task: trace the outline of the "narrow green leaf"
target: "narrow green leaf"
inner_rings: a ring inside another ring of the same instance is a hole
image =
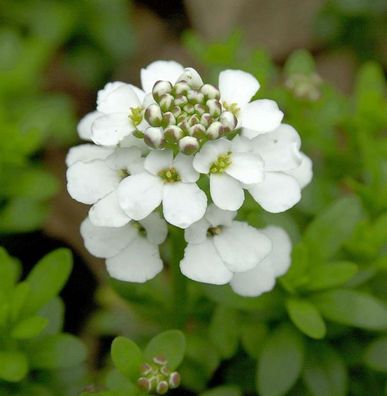
[[[275,330],[274,332],[266,341],[259,359],[257,377],[257,389],[260,395],[265,396],[276,396],[285,395],[292,387],[296,382],[301,372],[304,356],[304,350],[302,340],[298,333],[294,329],[287,325],[283,325]]]
[[[20,381],[27,375],[28,371],[28,362],[24,354],[18,351],[0,351],[0,379],[11,382],[16,382]]]
[[[38,311],[39,315],[47,319],[48,325],[43,329],[43,334],[53,334],[61,332],[63,326],[65,309],[63,301],[59,297],[55,297],[51,300]]]
[[[291,298],[286,301],[286,307],[289,315],[294,324],[304,333],[310,337],[316,339],[320,339],[324,337],[326,333],[326,326],[324,321],[322,318],[320,313],[314,305],[308,301],[295,298]]]
[[[308,351],[304,369],[303,372],[303,380],[307,388],[312,396],[343,396],[347,395],[348,376],[345,365],[340,357],[333,349],[327,345],[321,344],[310,344],[308,347]]]
[[[242,393],[238,386],[230,385],[226,385],[224,386],[220,386],[206,391],[200,394],[199,396],[242,396]]]
[[[47,319],[40,316],[32,316],[21,321],[17,323],[14,327],[11,332],[11,337],[18,339],[27,339],[35,337],[41,333],[48,323]]]
[[[139,347],[131,340],[127,338],[123,337],[118,337],[114,339],[111,348],[111,354],[113,362],[116,368],[124,375],[132,380],[136,380],[139,376],[140,367],[144,360],[143,355]]]
[[[182,361],[184,357],[186,347],[186,343],[184,335],[181,331],[177,330],[168,330],[152,338],[146,347],[144,352],[146,360],[151,361],[154,357],[159,356],[163,356],[168,362],[168,366],[171,370],[175,370],[179,366]]]
[[[236,311],[232,309],[220,306],[216,310],[210,324],[209,331],[210,338],[212,342],[217,348],[222,357],[226,359],[231,358],[237,350],[239,337],[238,324],[238,316]]]
[[[378,338],[371,342],[367,347],[364,354],[364,360],[367,365],[371,368],[380,371],[387,372],[387,335],[382,337]]]
[[[265,338],[267,337],[268,331],[267,325],[261,322],[256,323],[249,321],[242,324],[241,327],[241,342],[244,349],[250,356],[252,358],[256,360],[261,352],[263,347]]]
[[[67,368],[78,365],[86,359],[86,349],[83,343],[75,336],[68,334],[57,334],[47,336],[32,345],[29,353],[31,367],[38,369],[52,369]]]
[[[319,293],[311,297],[311,299],[325,318],[332,321],[345,325],[371,330],[382,330],[387,329],[387,307],[383,302],[370,295],[358,291],[342,289],[337,289]]]
[[[24,310],[27,313],[34,313],[51,300],[55,296],[58,294],[65,284],[70,274],[72,267],[72,259],[71,252],[67,249],[59,249],[50,253],[37,263],[27,278],[27,281],[31,288],[30,296]]]
[[[324,261],[334,256],[343,244],[351,235],[357,223],[360,219],[362,214],[362,209],[359,200],[352,196],[339,199],[335,202],[311,222],[305,232],[303,240],[308,246],[310,252],[313,252],[313,257],[314,261]]]
[[[358,272],[358,267],[356,264],[349,262],[342,261],[340,262],[334,262],[317,265],[310,269],[310,280],[306,286],[307,290],[319,290],[331,288],[340,286],[347,282]]]
[[[31,290],[30,285],[25,281],[24,281],[17,284],[17,285],[13,291],[10,302],[10,311],[11,321],[15,322],[19,316],[26,303],[29,299]]]
[[[2,247],[0,247],[0,291],[6,295],[10,293],[12,289],[15,285],[20,275],[21,269],[20,263],[15,259],[8,255],[7,251]]]

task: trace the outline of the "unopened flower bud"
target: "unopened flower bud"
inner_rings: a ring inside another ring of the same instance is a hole
[[[237,120],[235,116],[232,112],[228,111],[225,111],[220,115],[219,120],[225,128],[227,128],[229,131],[233,131],[235,128],[237,124]]]
[[[212,85],[210,84],[205,84],[201,87],[200,91],[209,99],[220,99],[220,93],[218,89]]]
[[[209,110],[210,115],[214,117],[218,117],[221,113],[222,109],[221,105],[219,101],[215,99],[209,99],[206,103],[207,106]]]
[[[174,97],[170,94],[165,94],[161,96],[159,103],[160,107],[163,112],[169,111],[173,105],[174,101]]]
[[[180,95],[186,95],[191,88],[189,84],[185,81],[178,81],[174,86],[174,92],[177,96]]]
[[[200,88],[203,84],[203,82],[199,74],[195,69],[191,68],[185,68],[184,72],[182,73],[178,79],[178,81],[186,81],[192,88],[196,89]]]
[[[198,140],[194,137],[190,136],[184,136],[179,142],[179,148],[181,152],[188,155],[193,154],[197,152],[199,148],[199,144]]]
[[[158,102],[164,94],[168,94],[168,93],[172,92],[172,84],[168,81],[158,80],[154,85],[152,90],[152,94],[155,100]]]
[[[177,106],[176,106],[172,108],[171,111],[173,115],[177,118],[182,112],[181,108]]]
[[[180,385],[181,381],[181,377],[179,373],[178,372],[174,372],[170,374],[169,379],[169,386],[171,389],[175,389],[176,388]]]
[[[145,130],[144,135],[144,140],[146,144],[153,148],[160,148],[162,145],[164,140],[163,136],[163,132],[161,128],[154,127],[150,127]]]
[[[163,118],[162,125],[165,127],[169,126],[167,125],[172,125],[176,124],[176,119],[174,115],[170,112],[167,112],[163,114]]]
[[[152,389],[152,385],[151,381],[147,378],[143,377],[141,377],[137,380],[137,384],[140,388],[141,389],[146,392],[150,392]]]
[[[195,104],[194,107],[194,109],[196,113],[201,115],[205,113],[206,111],[206,107],[202,104]]]
[[[140,373],[144,376],[152,372],[152,368],[148,363],[144,363],[141,367],[140,369]]]
[[[183,131],[179,126],[175,125],[169,125],[164,131],[164,137],[167,142],[175,142],[182,138],[183,136]]]
[[[188,102],[188,100],[186,96],[180,95],[175,98],[175,102],[174,102],[176,106],[180,106],[181,107],[187,104]]]
[[[189,119],[188,125],[192,126],[196,124],[200,123],[200,121],[199,117],[196,114],[192,115]]]
[[[201,117],[200,121],[203,126],[208,127],[213,121],[213,120],[212,116],[208,113],[204,113]]]
[[[206,136],[206,129],[203,125],[199,124],[195,124],[189,128],[189,134],[199,139],[200,139]]]
[[[223,127],[222,123],[218,121],[214,122],[207,128],[206,135],[211,139],[216,139],[221,135]]]
[[[192,90],[187,93],[187,97],[190,103],[195,104],[199,104],[204,103],[205,99],[203,94],[197,91]]]
[[[190,103],[186,103],[188,104],[184,105],[183,110],[188,114],[193,114],[194,112],[194,106]]]
[[[169,386],[167,381],[160,381],[157,385],[156,390],[158,394],[162,395],[167,393],[169,389]]]
[[[162,119],[162,113],[160,107],[156,104],[152,104],[147,107],[147,108],[145,112],[145,118],[148,123],[152,126],[154,127],[158,127],[161,125]]]
[[[158,365],[163,366],[167,364],[168,363],[167,359],[163,356],[162,355],[158,355],[158,356],[153,357],[153,362],[157,364]]]

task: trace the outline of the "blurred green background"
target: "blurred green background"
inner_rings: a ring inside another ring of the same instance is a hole
[[[215,84],[218,72],[226,68],[243,69],[255,75],[262,85],[258,97],[275,99],[285,114],[285,121],[295,126],[302,138],[304,151],[314,160],[314,181],[304,192],[302,202],[289,212],[276,215],[264,214],[247,206],[243,215],[252,225],[279,224],[288,230],[295,245],[292,268],[274,292],[257,299],[235,298],[222,288],[208,288],[191,285],[189,311],[192,323],[184,327],[189,343],[188,360],[182,370],[185,375],[184,390],[174,394],[198,394],[208,387],[231,383],[234,387],[212,395],[260,394],[266,396],[286,394],[326,396],[355,395],[384,395],[386,391],[387,338],[387,106],[385,77],[387,68],[387,2],[383,0],[188,0],[184,1],[68,0],[0,0],[0,242],[10,254],[23,261],[24,276],[44,254],[65,245],[73,251],[76,266],[62,294],[67,308],[63,330],[83,337],[89,348],[88,370],[76,372],[88,383],[102,382],[89,373],[100,373],[113,336],[122,334],[141,339],[174,325],[168,301],[161,310],[158,299],[167,301],[169,294],[161,291],[168,280],[159,279],[140,288],[115,282],[113,287],[123,299],[119,299],[108,284],[103,263],[86,253],[79,235],[79,226],[88,209],[71,200],[65,189],[65,156],[69,147],[80,142],[76,132],[77,120],[95,107],[96,92],[108,81],[119,80],[139,84],[140,68],[157,59],[173,59],[187,66],[194,66]],[[20,387],[2,381],[0,353],[0,395],[76,395],[64,372],[60,380],[33,367]],[[262,363],[261,346],[272,332],[279,337],[285,331],[285,351],[290,323],[297,329],[295,347],[288,352],[299,364],[299,370],[290,378],[281,378],[279,371],[288,371],[294,362],[284,366],[276,360]],[[237,344],[233,350],[220,350],[215,337],[208,337],[206,325],[209,320],[222,333],[230,318],[243,318],[240,333],[232,332],[223,341]],[[262,378],[277,378],[286,388],[273,390]],[[4,250],[0,265],[10,260]],[[46,390],[38,384],[52,384]]]

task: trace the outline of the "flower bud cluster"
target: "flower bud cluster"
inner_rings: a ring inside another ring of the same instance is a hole
[[[145,392],[155,392],[161,395],[166,394],[168,390],[177,388],[180,384],[181,377],[179,373],[175,371],[171,371],[168,367],[168,362],[165,358],[161,356],[153,357],[153,362],[144,364],[141,369],[141,375],[137,381],[138,386]]]
[[[159,80],[153,85],[152,94],[155,102],[146,107],[144,114],[144,118],[150,126],[143,133],[144,141],[153,148],[162,148],[167,147],[188,154],[194,154],[206,141],[216,139],[231,133],[236,127],[238,122],[234,113],[224,108],[220,100],[220,91],[212,85],[202,83],[200,76],[196,78],[189,78],[183,75],[186,80],[181,79],[173,85],[168,81]]]

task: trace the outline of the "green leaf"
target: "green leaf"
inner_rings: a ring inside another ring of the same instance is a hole
[[[288,58],[284,66],[284,70],[287,75],[296,74],[303,74],[307,75],[312,74],[315,70],[315,62],[312,55],[308,51],[304,49],[300,49],[293,52]]]
[[[68,334],[57,334],[47,336],[32,345],[29,353],[31,367],[38,369],[52,369],[67,368],[78,365],[86,359],[86,349],[83,343],[75,336]]]
[[[306,289],[312,291],[326,289],[336,287],[342,285],[351,279],[358,271],[358,267],[356,264],[349,262],[342,261],[338,262],[333,262],[321,264],[312,267],[309,272],[310,276],[310,280],[306,286]]]
[[[260,395],[265,396],[278,396],[286,394],[296,382],[301,372],[304,356],[304,350],[302,340],[297,332],[289,326],[283,325],[275,330],[273,334],[266,340],[258,363],[257,382],[257,389]]]
[[[323,344],[310,344],[308,347],[308,351],[304,369],[303,372],[303,380],[311,395],[314,396],[343,396],[347,395],[347,385],[348,379],[345,366],[339,355],[331,348]]]
[[[367,365],[371,368],[380,371],[387,372],[387,335],[382,337],[378,338],[371,342],[367,347],[364,353],[364,360]]]
[[[184,357],[186,347],[186,343],[184,335],[181,331],[177,330],[168,330],[152,338],[146,347],[144,352],[146,360],[151,361],[154,357],[159,356],[163,356],[168,362],[168,366],[171,370],[175,370],[179,366],[182,361]]]
[[[18,351],[0,351],[0,379],[11,382],[16,382],[20,381],[27,375],[28,371],[28,362],[24,354]]]
[[[313,257],[314,262],[319,261],[324,261],[334,256],[346,240],[350,237],[362,215],[362,210],[360,202],[356,197],[350,196],[338,200],[334,203],[311,222],[305,232],[303,240],[307,244],[309,252],[313,253]]]
[[[212,342],[217,348],[221,356],[226,359],[231,358],[235,353],[237,349],[239,336],[238,325],[238,316],[235,310],[219,306],[216,310],[210,324],[209,331],[210,338]]]
[[[9,294],[16,283],[20,275],[21,271],[21,267],[19,262],[15,259],[8,255],[7,251],[2,247],[0,247],[0,291],[5,294]]]
[[[320,313],[314,305],[308,301],[295,298],[291,298],[286,301],[286,307],[289,315],[294,324],[304,333],[310,337],[316,339],[320,339],[324,337],[326,333],[326,328],[324,320],[322,318]]]
[[[15,325],[11,332],[11,337],[18,339],[27,339],[35,337],[39,335],[47,325],[48,321],[47,319],[40,316],[33,316],[23,320]]]
[[[241,342],[244,349],[253,359],[257,359],[261,352],[264,342],[265,338],[267,337],[268,331],[266,324],[262,323],[255,323],[251,321],[241,324]]]
[[[67,249],[62,248],[50,253],[47,255],[37,263],[26,279],[31,288],[30,296],[23,310],[27,313],[34,313],[42,307],[58,294],[67,281],[72,269],[72,259],[71,252]]]
[[[43,334],[53,334],[58,333],[63,329],[64,315],[65,309],[64,304],[59,297],[55,297],[51,300],[44,306],[39,310],[38,314],[48,320],[48,325],[44,329]]]
[[[345,325],[371,330],[382,330],[387,329],[387,308],[383,302],[370,295],[352,290],[338,289],[319,293],[311,297],[311,299],[326,319]]]
[[[199,396],[242,396],[242,393],[238,386],[230,385],[226,385],[224,386],[220,386],[206,391],[200,394]]]
[[[10,301],[10,313],[12,321],[16,321],[29,298],[31,289],[29,284],[24,281],[19,283],[18,283],[13,292]]]
[[[127,338],[123,337],[118,337],[114,339],[111,348],[111,354],[113,362],[115,366],[122,374],[131,379],[135,380],[139,377],[139,373],[140,367],[144,360],[143,355],[139,347],[131,340]]]

